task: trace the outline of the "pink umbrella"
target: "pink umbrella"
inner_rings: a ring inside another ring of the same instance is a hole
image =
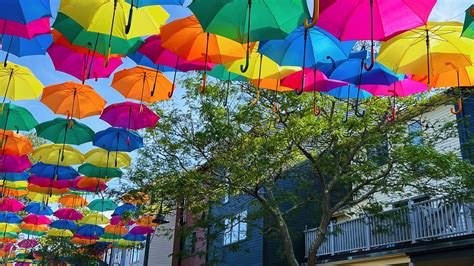
[[[349,83],[346,82],[328,79],[325,74],[318,70],[309,68],[305,68],[304,71],[304,77],[305,81],[304,82],[305,86],[303,91],[308,92],[321,91],[326,92],[338,87],[345,86]],[[281,85],[284,86],[296,89],[300,88],[302,83],[301,80],[302,80],[303,70],[302,71],[296,72],[286,77],[281,81]]]
[[[146,128],[150,128],[155,127],[160,117],[157,115],[146,106],[145,105],[131,102],[124,102],[122,103],[112,104],[104,109],[100,117],[100,118],[108,123],[112,126],[125,128],[135,130]]]
[[[374,40],[385,41],[405,31],[425,25],[432,9],[436,3],[436,0],[331,0],[321,0],[324,7],[318,18],[317,25],[331,33],[341,40],[372,40],[372,61],[369,67],[366,66],[367,70],[373,68],[374,58]]]
[[[51,178],[47,178],[35,176],[33,175],[34,176],[30,176],[28,180],[29,184],[33,184],[42,187],[48,187],[59,188],[59,189],[63,188],[67,188],[71,186],[71,184],[72,184],[70,180],[52,180]]]
[[[54,212],[54,216],[60,219],[69,220],[73,221],[80,220],[83,218],[83,215],[78,211],[74,209],[68,208],[61,208],[63,209],[59,209]]]
[[[50,18],[45,16],[45,18],[41,18],[37,20],[32,21],[27,24],[23,24],[18,22],[7,20],[0,19],[0,25],[6,25],[2,27],[3,34],[8,35],[17,36],[22,38],[31,39],[36,36],[39,35],[51,33]]]
[[[58,43],[54,43],[47,49],[48,53],[52,60],[56,70],[66,73],[75,77],[82,81],[85,80],[90,67],[91,78],[108,78],[122,63],[121,58],[110,58],[107,67],[104,66],[106,58],[92,55],[88,56],[74,51]],[[90,65],[92,59],[92,68]]]
[[[43,215],[30,214],[23,218],[23,220],[24,222],[29,224],[42,225],[47,225],[51,224],[52,221],[47,217]]]
[[[361,85],[360,88],[376,96],[388,96],[405,97],[422,92],[426,92],[427,88],[426,84],[409,79],[405,79],[396,82],[391,85]]]
[[[152,227],[142,226],[136,226],[130,230],[129,233],[132,234],[150,234],[154,232],[155,231]]]
[[[33,239],[23,239],[25,240],[21,240],[18,244],[18,247],[27,249],[28,248],[33,248],[37,246],[39,244],[37,240]]]
[[[110,224],[115,225],[130,226],[134,224],[134,221],[132,220],[130,220],[127,222],[123,220],[122,219],[120,216],[116,215],[117,216],[112,216],[112,218],[110,220]]]
[[[14,243],[5,243],[7,244],[3,244],[1,248],[4,251],[14,251],[18,248],[12,244]]]
[[[15,266],[29,266],[32,265],[28,262],[17,262],[16,261]]]
[[[0,158],[0,172],[9,172],[20,173],[31,167],[32,165],[27,155],[20,156],[10,155],[5,155],[1,157]]]
[[[19,201],[13,198],[1,198],[0,201],[0,211],[15,212],[17,212],[23,210],[25,207],[25,205]]]

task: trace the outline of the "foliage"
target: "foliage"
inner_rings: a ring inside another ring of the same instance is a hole
[[[39,239],[40,244],[39,249],[34,252],[41,257],[41,262],[45,262],[49,263],[53,265],[63,262],[91,262],[95,261],[100,260],[103,253],[104,249],[99,246],[93,245],[87,246],[83,246],[72,244],[69,238],[50,236],[48,235]]]

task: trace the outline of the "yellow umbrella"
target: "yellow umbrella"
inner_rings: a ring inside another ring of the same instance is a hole
[[[462,24],[457,22],[429,22],[426,26],[420,27],[403,33],[382,44],[377,60],[379,62],[395,72],[403,74],[415,74],[428,76],[427,85],[431,86],[431,75],[436,75],[445,72],[466,67],[472,64],[471,57],[474,57],[474,40],[460,37],[462,30]]]
[[[26,188],[28,185],[28,181],[12,181],[6,180],[5,182],[2,180],[0,180],[0,185],[11,188],[16,189],[22,188]]]
[[[18,233],[22,231],[21,230],[17,225],[5,223],[0,223],[0,232],[4,232],[6,233],[10,232],[14,232]]]
[[[31,201],[36,202],[56,202],[59,200],[60,196],[54,195],[50,196],[49,194],[45,194],[29,191],[27,195],[26,195]]]
[[[41,146],[34,151],[32,155],[34,159],[44,163],[57,165],[66,166],[81,164],[84,162],[84,156],[81,152],[74,148],[69,145],[55,144],[47,144]]]
[[[129,166],[131,163],[131,157],[127,153],[123,152],[111,152],[100,148],[96,148],[91,150],[85,154],[85,161],[88,163],[98,167],[107,167],[117,168]]]
[[[82,218],[80,221],[81,224],[91,224],[95,225],[108,224],[110,220],[106,217],[103,215],[99,213],[92,213]]]
[[[4,97],[2,101],[2,110],[6,98],[13,100],[24,100],[37,99],[41,94],[44,86],[33,74],[28,68],[12,63],[8,63],[7,66],[0,66],[0,94]]]
[[[54,228],[50,228],[48,232],[48,235],[59,237],[72,237],[73,235],[73,233],[69,230],[65,230]]]

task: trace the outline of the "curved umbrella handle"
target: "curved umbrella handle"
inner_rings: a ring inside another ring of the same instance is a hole
[[[375,57],[374,59],[375,54],[373,45],[372,44],[371,53],[371,60],[370,65],[368,65],[364,63],[364,68],[366,71],[370,71],[374,66],[375,62]]]
[[[355,115],[358,117],[363,117],[365,115],[366,111],[364,110],[361,111],[363,112],[359,112],[359,104],[358,99],[355,107]]]
[[[253,100],[252,99],[252,104],[254,105],[258,103],[260,98],[260,89],[257,90],[256,98]]]
[[[450,111],[453,115],[456,115],[461,113],[463,109],[463,100],[460,96],[460,98],[458,98],[458,109],[456,112],[455,108],[451,108]]]
[[[322,108],[317,106],[315,102],[314,105],[313,110],[313,114],[316,116],[320,116],[322,109]]]
[[[344,123],[346,123],[348,121],[349,117],[349,113],[350,112],[346,111],[345,116],[342,121]]]
[[[247,37],[247,43],[246,56],[246,60],[245,65],[241,65],[240,68],[241,72],[244,73],[248,70],[249,66],[250,54],[250,39],[251,21],[251,16],[252,0],[248,0],[248,18]]]
[[[316,25],[319,15],[319,0],[314,0],[313,11],[313,16],[311,20],[311,23],[309,23],[309,19],[306,18],[304,21],[304,27],[307,29],[314,27]]]
[[[206,71],[203,75],[203,82],[200,88],[200,93],[204,93],[205,91],[207,80],[207,74]]]
[[[386,118],[386,121],[390,123],[394,121],[396,118],[396,116],[397,112],[395,108],[393,108],[391,114],[392,115],[386,115],[385,120]]]
[[[334,59],[330,56],[327,56],[326,59],[330,60],[332,64],[332,68],[335,69],[336,67],[336,63]]]
[[[132,0],[130,5],[130,9],[129,13],[128,22],[125,28],[125,34],[128,34],[130,31],[132,22],[133,14],[134,0]]]
[[[249,48],[247,48],[246,56],[246,60],[245,65],[240,65],[240,69],[242,73],[244,73],[248,70],[249,66],[250,57],[249,52]]]

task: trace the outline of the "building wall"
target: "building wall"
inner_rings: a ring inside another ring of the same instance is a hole
[[[175,222],[175,234],[173,252],[175,254],[180,254],[185,247],[182,247],[183,243],[183,238],[188,237],[190,232],[196,232],[196,241],[194,245],[195,249],[195,253],[190,255],[184,256],[173,256],[172,266],[198,266],[202,265],[206,263],[207,239],[206,230],[201,228],[195,228],[195,224],[193,215],[191,213],[178,208],[176,217]],[[187,228],[184,230],[180,229],[182,228]]]
[[[471,139],[471,143],[474,135],[474,95],[470,95],[465,97],[463,103],[463,109],[461,113],[456,116],[461,121],[459,124],[459,133],[461,144],[462,155],[464,159],[469,159],[469,154],[468,152],[470,148],[470,159],[471,163],[474,163],[474,147],[467,145],[467,138]],[[456,108],[457,111],[457,105]]]

